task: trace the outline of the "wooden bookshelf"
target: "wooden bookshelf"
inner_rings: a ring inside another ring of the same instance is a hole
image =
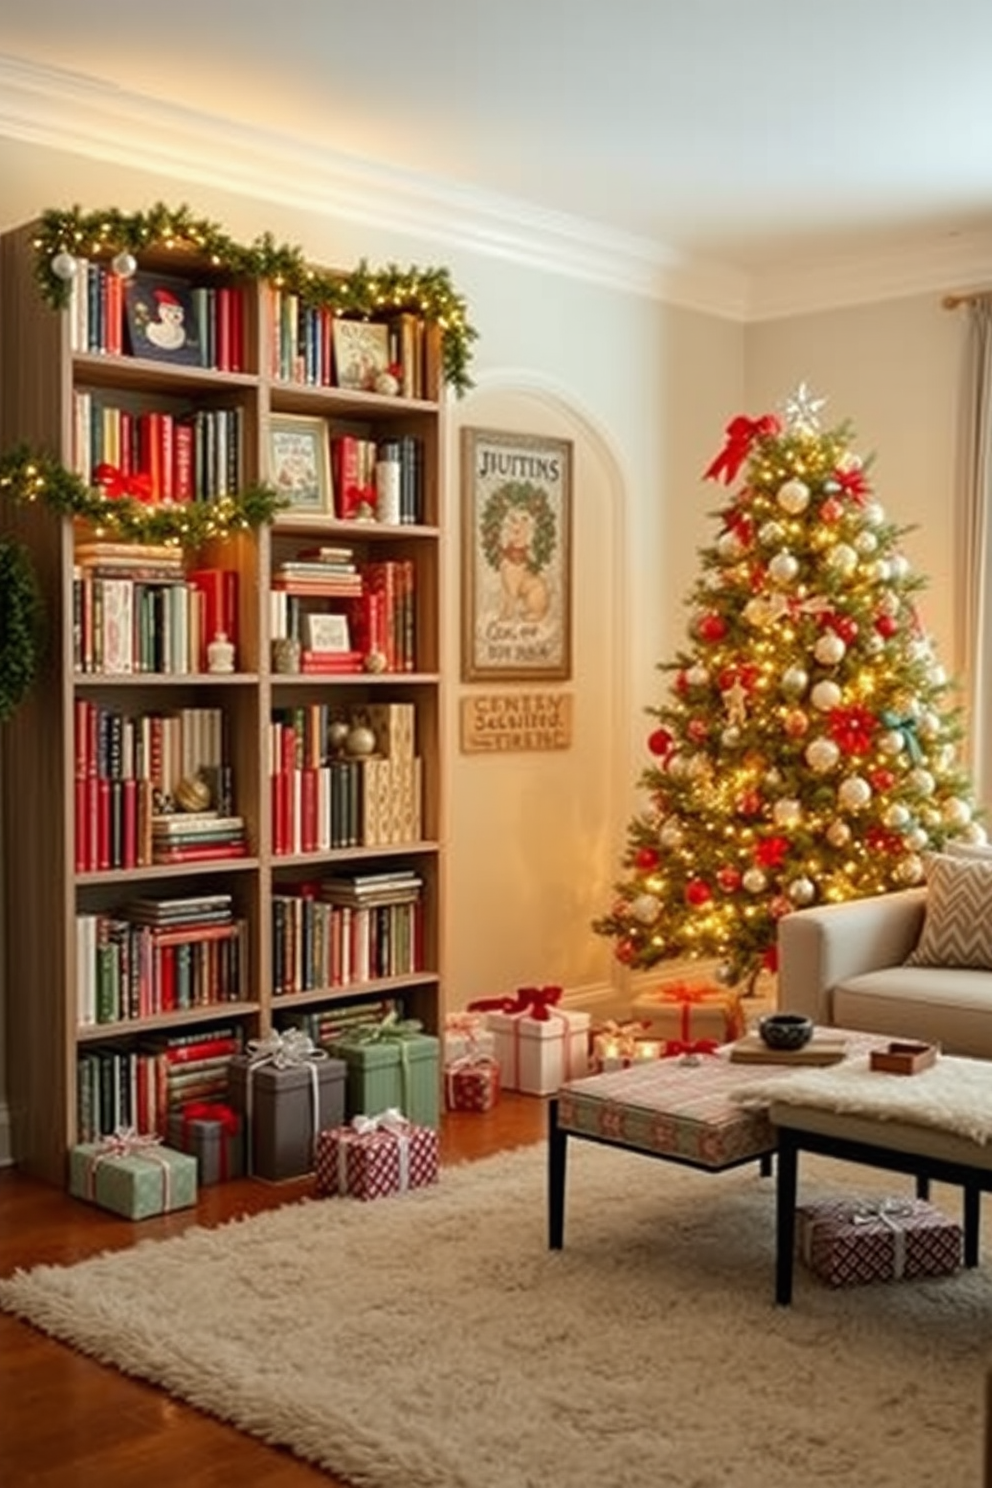
[[[72,310],[53,311],[41,299],[33,273],[32,224],[0,239],[0,451],[26,445],[74,469],[79,393],[110,405],[189,416],[199,410],[238,409],[241,483],[271,479],[269,420],[294,414],[327,428],[327,439],[350,433],[371,441],[414,439],[421,461],[416,511],[399,523],[339,520],[332,510],[281,512],[274,524],[188,553],[188,568],[231,568],[237,572],[237,652],[233,674],[80,671],[76,543],[93,535],[40,503],[0,507],[3,530],[29,547],[45,599],[47,640],[40,678],[3,734],[3,780],[9,1093],[14,1161],[26,1171],[59,1185],[66,1183],[68,1150],[77,1140],[77,1061],[97,1043],[128,1052],[144,1034],[187,1033],[214,1023],[237,1024],[247,1038],[262,1036],[296,1010],[394,995],[432,1033],[442,1025],[441,911],[443,880],[440,627],[442,394],[437,328],[421,328],[416,341],[424,350],[417,397],[286,380],[275,354],[270,287],[244,284],[242,370],[232,372],[73,348]],[[200,862],[77,869],[75,717],[80,699],[133,718],[181,709],[220,708],[233,783],[234,811],[245,820],[246,855]],[[412,841],[276,852],[270,768],[273,714],[324,707],[336,718],[360,719],[375,703],[412,703],[421,781],[420,836]],[[125,1017],[109,1023],[79,1023],[76,915],[107,915],[137,897],[164,898],[221,892],[230,894],[236,915],[246,921],[248,974],[233,1001]],[[322,544],[350,547],[360,569],[373,562],[413,565],[412,650],[405,669],[316,674],[278,671],[273,664],[271,576],[288,553]],[[383,871],[393,865],[415,869],[422,881],[417,965],[392,975],[274,995],[272,896],[303,882],[354,870]],[[193,258],[171,254],[138,267],[226,287],[224,274]]]

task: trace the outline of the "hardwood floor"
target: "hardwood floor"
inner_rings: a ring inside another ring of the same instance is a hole
[[[91,1360],[0,1312],[0,1483],[5,1488],[223,1488],[314,1488],[344,1488],[334,1478],[170,1398],[162,1392]],[[202,1189],[198,1208],[133,1224],[8,1169],[0,1172],[0,1276],[42,1263],[68,1264],[98,1252],[176,1234],[195,1223],[210,1225],[293,1201],[311,1191],[311,1179],[275,1186],[247,1180]],[[442,1167],[543,1139],[547,1102],[506,1092],[492,1113],[446,1113],[441,1130]]]

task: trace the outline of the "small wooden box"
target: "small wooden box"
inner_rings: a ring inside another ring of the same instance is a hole
[[[870,1067],[875,1070],[906,1075],[916,1074],[933,1065],[936,1061],[938,1050],[936,1045],[913,1042],[894,1042],[889,1043],[885,1048],[872,1050],[870,1054]]]

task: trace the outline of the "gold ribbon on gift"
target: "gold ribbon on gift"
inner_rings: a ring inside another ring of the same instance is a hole
[[[273,1030],[263,1038],[249,1041],[247,1048],[249,1062],[246,1079],[246,1090],[247,1166],[250,1175],[253,1161],[253,1077],[260,1069],[268,1065],[280,1070],[294,1068],[308,1068],[310,1076],[312,1127],[312,1141],[315,1146],[320,1124],[320,1088],[316,1064],[329,1058],[327,1052],[317,1046],[302,1029],[290,1028],[281,1032]]]
[[[162,1201],[163,1212],[169,1212],[172,1206],[172,1169],[162,1150],[161,1138],[156,1134],[139,1134],[136,1129],[120,1127],[113,1133],[101,1139],[87,1157],[85,1181],[86,1198],[95,1202],[97,1169],[108,1159],[134,1157],[152,1162],[159,1166],[163,1184]]]

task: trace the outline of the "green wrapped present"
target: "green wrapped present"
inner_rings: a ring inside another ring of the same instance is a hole
[[[197,1200],[197,1165],[195,1157],[164,1146],[157,1137],[142,1136],[132,1131],[120,1131],[98,1142],[77,1144],[70,1152],[70,1191],[74,1196],[92,1202],[132,1220],[138,1220],[193,1206]]]
[[[400,1018],[393,1012],[379,1023],[355,1027],[328,1046],[330,1052],[347,1064],[346,1105],[348,1118],[397,1108],[412,1124],[438,1129],[440,1120],[440,1101],[439,1038],[423,1033],[420,1021]]]

